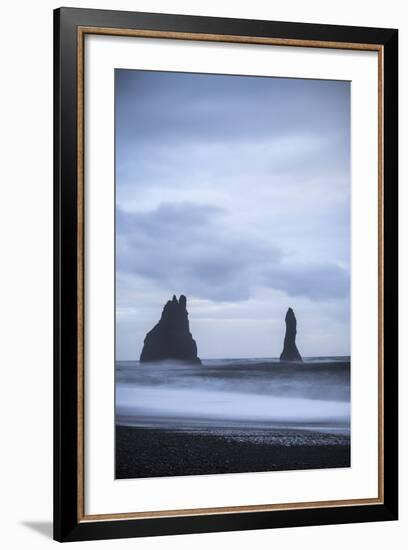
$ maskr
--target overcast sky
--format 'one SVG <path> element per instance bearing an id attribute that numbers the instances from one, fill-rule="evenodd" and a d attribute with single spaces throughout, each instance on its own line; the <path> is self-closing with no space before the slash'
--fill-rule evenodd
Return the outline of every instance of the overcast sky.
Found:
<path id="1" fill-rule="evenodd" d="M 284 334 L 284 319 L 287 308 L 292 306 L 298 320 L 298 349 L 303 356 L 348 355 L 350 348 L 349 298 L 350 248 L 350 87 L 348 82 L 116 70 L 116 322 L 117 360 L 139 359 L 145 335 L 160 318 L 163 304 L 175 294 L 187 295 L 191 332 L 196 340 L 200 358 L 275 357 L 281 353 Z"/>

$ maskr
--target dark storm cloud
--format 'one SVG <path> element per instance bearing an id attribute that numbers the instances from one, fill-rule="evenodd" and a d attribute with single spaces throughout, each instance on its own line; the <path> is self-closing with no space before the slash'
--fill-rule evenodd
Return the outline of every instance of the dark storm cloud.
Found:
<path id="1" fill-rule="evenodd" d="M 348 132 L 349 116 L 343 117 L 348 107 L 348 82 L 282 79 L 274 79 L 262 77 L 239 77 L 177 73 L 120 70 L 116 72 L 116 117 L 117 165 L 118 173 L 126 175 L 128 170 L 138 170 L 153 180 L 159 175 L 163 166 L 169 165 L 169 159 L 181 147 L 183 156 L 187 155 L 190 147 L 201 147 L 205 156 L 205 146 L 229 143 L 232 148 L 234 143 L 256 138 L 257 141 L 298 137 L 306 142 L 313 139 L 313 135 L 325 136 L 326 144 L 330 145 L 319 158 L 320 169 L 332 169 L 344 165 L 349 155 L 349 142 L 342 137 Z M 289 165 L 280 166 L 279 158 L 274 158 L 273 169 L 275 173 L 284 170 L 292 172 L 314 170 L 316 163 L 316 158 L 300 156 Z M 189 168 L 189 160 L 185 158 L 185 169 Z M 276 86 L 271 85 L 271 80 L 280 83 Z"/>
<path id="2" fill-rule="evenodd" d="M 168 288 L 182 288 L 184 293 L 207 299 L 224 301 L 245 300 L 249 298 L 251 282 L 257 279 L 260 260 L 266 257 L 270 263 L 277 261 L 283 256 L 280 249 L 268 243 L 253 242 L 225 230 L 220 222 L 224 213 L 221 208 L 184 202 L 174 204 L 166 202 L 151 212 L 127 213 L 117 209 L 117 254 L 119 271 L 137 274 L 156 281 Z"/>
<path id="3" fill-rule="evenodd" d="M 261 138 L 277 131 L 282 136 L 297 133 L 308 135 L 310 130 L 324 132 L 341 133 L 349 122 L 347 117 L 338 116 L 339 125 L 333 126 L 333 115 L 345 113 L 349 97 L 344 92 L 349 86 L 348 82 L 286 79 L 272 79 L 268 77 L 236 77 L 217 75 L 120 70 L 116 72 L 117 115 L 117 138 L 146 144 L 146 140 L 163 141 L 170 139 L 186 141 L 190 138 L 200 142 L 231 139 L 235 140 L 246 139 L 250 132 Z M 276 86 L 271 85 L 271 79 L 280 83 Z"/>
<path id="4" fill-rule="evenodd" d="M 185 203 L 163 203 L 152 211 L 127 213 L 117 208 L 117 267 L 120 272 L 138 275 L 157 282 L 168 288 L 182 288 L 185 293 L 194 295 L 199 298 L 217 301 L 243 301 L 251 297 L 251 289 L 259 285 L 283 291 L 292 296 L 305 296 L 313 300 L 318 300 L 344 297 L 348 290 L 348 272 L 334 265 L 298 265 L 285 261 L 283 251 L 269 240 L 251 239 L 244 231 L 238 232 L 225 231 L 223 222 L 227 211 L 210 205 Z"/>

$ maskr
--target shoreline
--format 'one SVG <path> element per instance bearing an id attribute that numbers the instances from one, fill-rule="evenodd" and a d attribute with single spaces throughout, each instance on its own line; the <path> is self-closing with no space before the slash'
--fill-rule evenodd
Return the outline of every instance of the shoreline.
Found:
<path id="1" fill-rule="evenodd" d="M 288 445 L 235 440 L 226 436 L 201 434 L 154 428 L 129 427 L 117 425 L 115 429 L 115 479 L 121 479 L 176 476 L 259 472 L 314 469 L 341 468 L 350 467 L 350 444 L 336 444 L 302 445 Z"/>

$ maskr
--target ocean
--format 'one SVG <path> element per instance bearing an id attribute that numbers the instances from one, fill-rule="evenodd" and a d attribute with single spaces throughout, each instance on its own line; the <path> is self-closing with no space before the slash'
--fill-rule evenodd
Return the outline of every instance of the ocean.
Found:
<path id="1" fill-rule="evenodd" d="M 116 426 L 164 430 L 179 433 L 217 436 L 231 441 L 290 446 L 350 445 L 350 357 L 308 357 L 301 363 L 282 363 L 276 358 L 236 359 L 219 359 L 203 360 L 201 365 L 192 365 L 169 362 L 154 364 L 135 361 L 117 361 L 116 366 Z"/>

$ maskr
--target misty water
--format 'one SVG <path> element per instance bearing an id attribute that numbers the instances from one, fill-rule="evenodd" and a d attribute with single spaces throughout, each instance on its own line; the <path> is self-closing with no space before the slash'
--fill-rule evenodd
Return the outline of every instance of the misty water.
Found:
<path id="1" fill-rule="evenodd" d="M 260 443 L 278 443 L 286 445 L 348 444 L 350 431 L 350 357 L 306 358 L 303 363 L 280 363 L 278 359 L 251 359 L 203 360 L 203 365 L 190 365 L 166 362 L 156 364 L 133 361 L 120 361 L 116 363 L 116 421 L 118 425 L 160 429 L 221 436 L 238 440 L 242 439 Z"/>

